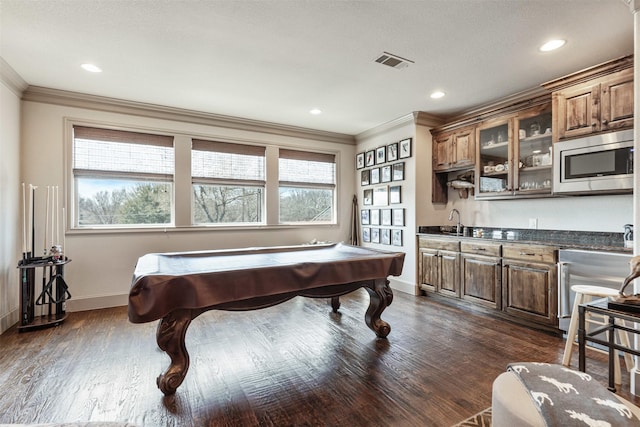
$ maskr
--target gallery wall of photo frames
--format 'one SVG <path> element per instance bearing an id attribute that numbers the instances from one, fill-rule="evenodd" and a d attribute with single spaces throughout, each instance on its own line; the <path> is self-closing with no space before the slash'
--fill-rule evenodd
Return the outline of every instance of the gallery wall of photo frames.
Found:
<path id="1" fill-rule="evenodd" d="M 405 225 L 405 208 L 394 206 L 402 203 L 402 187 L 401 183 L 405 178 L 405 163 L 404 159 L 411 158 L 411 137 L 394 143 L 356 154 L 356 169 L 360 171 L 360 182 L 362 189 L 362 208 L 360 212 L 360 218 L 363 242 L 397 246 L 403 246 L 403 232 Z"/>

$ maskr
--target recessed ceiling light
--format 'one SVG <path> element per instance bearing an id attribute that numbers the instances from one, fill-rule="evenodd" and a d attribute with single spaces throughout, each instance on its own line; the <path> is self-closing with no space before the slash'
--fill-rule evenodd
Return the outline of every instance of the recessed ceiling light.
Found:
<path id="1" fill-rule="evenodd" d="M 310 114 L 315 115 L 319 115 L 323 112 L 319 109 L 315 108 L 309 111 Z"/>
<path id="2" fill-rule="evenodd" d="M 102 69 L 93 64 L 87 63 L 83 64 L 81 66 L 84 70 L 95 73 L 99 73 L 102 72 Z"/>
<path id="3" fill-rule="evenodd" d="M 441 91 L 435 91 L 429 96 L 433 99 L 437 99 L 441 98 L 445 96 L 445 93 Z"/>
<path id="4" fill-rule="evenodd" d="M 559 48 L 563 46 L 566 42 L 566 40 L 558 39 L 548 41 L 539 48 L 540 51 L 545 52 L 551 51 Z"/>

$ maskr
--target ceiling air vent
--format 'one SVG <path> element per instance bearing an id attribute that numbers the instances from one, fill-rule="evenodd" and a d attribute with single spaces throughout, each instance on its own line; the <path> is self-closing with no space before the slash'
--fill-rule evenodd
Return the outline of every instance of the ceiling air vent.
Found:
<path id="1" fill-rule="evenodd" d="M 375 62 L 394 68 L 398 69 L 402 69 L 408 67 L 409 65 L 414 63 L 414 61 L 409 60 L 387 52 L 384 52 L 378 56 L 375 60 Z"/>

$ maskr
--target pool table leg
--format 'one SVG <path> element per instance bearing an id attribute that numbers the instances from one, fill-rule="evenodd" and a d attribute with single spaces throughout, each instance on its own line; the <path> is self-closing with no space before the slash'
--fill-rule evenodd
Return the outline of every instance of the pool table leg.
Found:
<path id="1" fill-rule="evenodd" d="M 339 308 L 340 308 L 340 302 L 339 297 L 331 297 L 330 304 L 331 302 L 332 309 L 334 313 L 337 313 Z"/>
<path id="2" fill-rule="evenodd" d="M 379 338 L 384 338 L 389 334 L 391 329 L 389 324 L 379 318 L 385 309 L 385 308 L 391 304 L 393 299 L 393 294 L 388 281 L 385 277 L 384 279 L 377 279 L 373 281 L 373 287 L 367 286 L 366 287 L 370 297 L 370 304 L 365 315 L 365 320 L 368 327 L 374 331 Z"/>
<path id="3" fill-rule="evenodd" d="M 169 355 L 171 359 L 171 363 L 164 374 L 160 374 L 156 381 L 159 389 L 167 396 L 174 394 L 185 378 L 189 365 L 189 356 L 185 344 L 185 337 L 187 329 L 193 319 L 191 310 L 177 310 L 170 313 L 162 319 L 158 325 L 156 336 L 158 346 Z"/>

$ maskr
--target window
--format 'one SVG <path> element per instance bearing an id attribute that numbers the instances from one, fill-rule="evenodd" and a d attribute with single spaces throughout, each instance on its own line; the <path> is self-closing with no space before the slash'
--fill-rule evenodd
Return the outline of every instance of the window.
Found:
<path id="1" fill-rule="evenodd" d="M 66 127 L 70 136 L 68 155 L 69 220 L 72 228 L 86 231 L 116 229 L 184 229 L 190 227 L 274 227 L 280 225 L 334 225 L 337 221 L 337 201 L 336 154 L 280 148 L 277 144 L 212 140 L 159 130 L 139 131 L 129 128 L 118 129 L 109 125 L 79 123 L 68 120 Z"/>
<path id="2" fill-rule="evenodd" d="M 335 223 L 334 207 L 336 175 L 335 168 L 335 156 L 331 154 L 326 154 L 284 149 L 279 150 L 279 223 L 298 223 L 302 222 L 309 223 Z"/>
<path id="3" fill-rule="evenodd" d="M 193 140 L 191 153 L 192 197 L 192 220 L 194 224 L 263 223 L 265 182 L 265 147 L 200 140 Z"/>
<path id="4" fill-rule="evenodd" d="M 174 162 L 173 137 L 134 132 L 78 126 L 73 126 L 73 175 L 76 195 L 75 202 L 75 221 L 77 227 L 152 225 L 172 224 L 172 213 Z"/>

